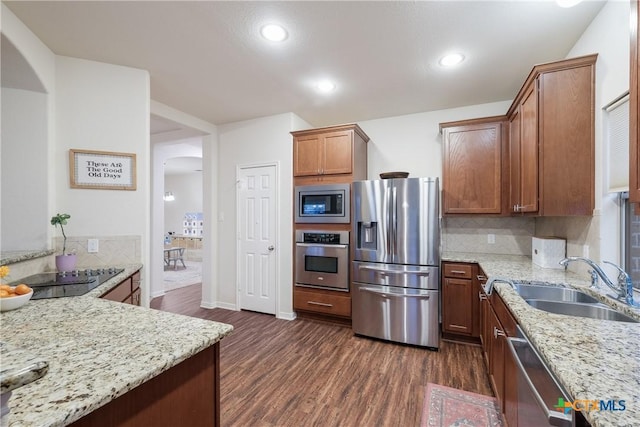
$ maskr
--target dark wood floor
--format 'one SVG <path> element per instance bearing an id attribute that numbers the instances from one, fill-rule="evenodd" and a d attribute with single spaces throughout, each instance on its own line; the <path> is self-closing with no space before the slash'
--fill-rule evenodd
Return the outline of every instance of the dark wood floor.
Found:
<path id="1" fill-rule="evenodd" d="M 285 321 L 269 315 L 250 312 L 200 308 L 201 292 L 200 284 L 172 291 L 152 301 L 150 307 L 234 325 L 234 332 L 221 341 L 221 426 L 419 426 L 425 387 L 429 382 L 487 395 L 491 392 L 479 347 L 442 342 L 439 352 L 354 336 L 350 328 L 309 320 Z"/>

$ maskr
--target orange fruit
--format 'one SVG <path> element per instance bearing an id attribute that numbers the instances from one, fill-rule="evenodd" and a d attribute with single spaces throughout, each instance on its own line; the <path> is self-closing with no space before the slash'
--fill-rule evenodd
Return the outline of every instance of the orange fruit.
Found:
<path id="1" fill-rule="evenodd" d="M 29 293 L 33 290 L 30 287 L 25 284 L 20 284 L 15 287 L 15 293 L 18 295 L 24 295 Z"/>

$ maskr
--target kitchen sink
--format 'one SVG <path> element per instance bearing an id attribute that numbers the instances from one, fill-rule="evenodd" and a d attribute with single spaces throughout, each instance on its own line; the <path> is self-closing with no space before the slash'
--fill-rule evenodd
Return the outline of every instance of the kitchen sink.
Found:
<path id="1" fill-rule="evenodd" d="M 553 301 L 574 302 L 590 304 L 600 303 L 600 301 L 592 296 L 580 291 L 574 289 L 555 286 L 547 286 L 524 284 L 515 284 L 514 287 L 515 291 L 524 299 L 545 300 Z"/>
<path id="2" fill-rule="evenodd" d="M 640 321 L 610 308 L 602 304 L 572 302 L 560 301 L 553 301 L 538 299 L 524 299 L 528 304 L 537 309 L 552 313 L 573 316 L 605 320 L 619 321 L 633 323 L 640 323 Z"/>

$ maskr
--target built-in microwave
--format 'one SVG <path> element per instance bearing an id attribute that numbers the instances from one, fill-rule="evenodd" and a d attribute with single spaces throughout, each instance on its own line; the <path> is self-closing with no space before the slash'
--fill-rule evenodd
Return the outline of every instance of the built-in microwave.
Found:
<path id="1" fill-rule="evenodd" d="M 350 223 L 350 184 L 325 184 L 327 185 L 295 186 L 295 223 Z"/>

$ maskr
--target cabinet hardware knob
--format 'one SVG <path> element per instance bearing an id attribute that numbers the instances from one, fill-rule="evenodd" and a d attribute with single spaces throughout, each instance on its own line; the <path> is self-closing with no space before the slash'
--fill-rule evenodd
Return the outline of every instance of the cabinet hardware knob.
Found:
<path id="1" fill-rule="evenodd" d="M 477 275 L 477 279 L 480 281 L 486 281 L 487 279 L 487 277 L 482 275 Z"/>
<path id="2" fill-rule="evenodd" d="M 481 292 L 477 293 L 479 294 L 479 299 L 480 301 L 487 300 L 487 296 Z"/>
<path id="3" fill-rule="evenodd" d="M 451 270 L 451 274 L 463 274 L 467 273 L 465 271 L 457 270 Z"/>
<path id="4" fill-rule="evenodd" d="M 500 336 L 505 336 L 505 335 L 504 331 L 501 330 L 494 326 L 494 338 L 496 338 L 496 339 Z"/>

